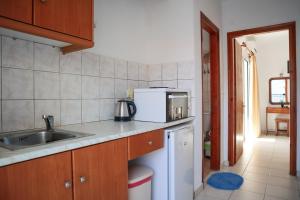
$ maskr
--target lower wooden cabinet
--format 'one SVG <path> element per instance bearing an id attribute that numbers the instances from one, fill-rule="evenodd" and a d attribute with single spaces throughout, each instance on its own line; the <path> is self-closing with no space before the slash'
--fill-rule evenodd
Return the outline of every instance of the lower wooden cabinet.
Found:
<path id="1" fill-rule="evenodd" d="M 61 153 L 20 163 L 0 168 L 0 199 L 3 200 L 66 200 L 72 200 L 72 185 L 71 152 L 64 152 L 66 153 Z"/>
<path id="2" fill-rule="evenodd" d="M 126 200 L 128 197 L 128 171 L 127 148 L 127 138 L 100 144 L 72 151 L 73 163 L 74 196 L 74 200 Z"/>
<path id="3" fill-rule="evenodd" d="M 127 138 L 125 138 L 67 152 L 57 154 L 20 163 L 0 168 L 0 200 L 90 200 L 126 200 L 128 197 L 128 170 L 127 147 Z"/>
<path id="4" fill-rule="evenodd" d="M 161 148 L 164 146 L 164 130 L 162 129 L 152 131 L 128 137 L 128 159 L 131 160 L 135 159 L 146 154 Z"/>

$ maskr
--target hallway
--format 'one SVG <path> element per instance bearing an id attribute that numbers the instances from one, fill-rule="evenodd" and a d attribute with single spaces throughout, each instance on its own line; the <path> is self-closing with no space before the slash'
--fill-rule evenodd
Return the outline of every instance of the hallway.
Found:
<path id="1" fill-rule="evenodd" d="M 244 182 L 241 188 L 236 191 L 217 190 L 207 185 L 196 200 L 300 200 L 299 193 L 299 188 L 300 184 L 295 177 L 289 176 L 289 138 L 285 137 L 264 136 L 255 140 L 253 147 L 249 146 L 244 148 L 245 151 L 239 162 L 233 167 L 226 167 L 221 171 L 230 171 L 238 173 L 244 177 Z"/>

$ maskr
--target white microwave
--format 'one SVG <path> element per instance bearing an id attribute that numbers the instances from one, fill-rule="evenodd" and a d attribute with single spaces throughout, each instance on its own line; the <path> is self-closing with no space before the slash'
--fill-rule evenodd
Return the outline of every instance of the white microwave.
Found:
<path id="1" fill-rule="evenodd" d="M 190 92 L 186 90 L 175 89 L 163 88 L 147 88 L 145 89 L 134 89 L 134 101 L 137 107 L 137 111 L 135 116 L 135 120 L 141 121 L 160 122 L 168 122 L 177 120 L 189 117 L 189 103 L 190 99 L 189 96 Z"/>

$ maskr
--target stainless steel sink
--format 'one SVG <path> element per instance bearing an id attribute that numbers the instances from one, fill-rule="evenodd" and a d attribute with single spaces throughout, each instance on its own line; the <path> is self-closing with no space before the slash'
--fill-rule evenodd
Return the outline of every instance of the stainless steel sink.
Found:
<path id="1" fill-rule="evenodd" d="M 5 134 L 0 136 L 0 147 L 3 147 L 12 150 L 16 150 L 39 145 L 43 145 L 59 141 L 78 138 L 87 136 L 91 136 L 88 134 L 76 133 L 74 132 L 50 130 L 51 131 L 39 130 L 33 130 L 31 131 L 27 131 L 11 133 Z"/>

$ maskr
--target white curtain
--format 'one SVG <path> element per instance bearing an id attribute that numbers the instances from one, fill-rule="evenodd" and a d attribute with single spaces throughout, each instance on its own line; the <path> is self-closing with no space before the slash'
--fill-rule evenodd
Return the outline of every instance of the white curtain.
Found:
<path id="1" fill-rule="evenodd" d="M 249 93 L 250 97 L 249 108 L 250 126 L 250 130 L 253 135 L 253 137 L 259 137 L 261 133 L 260 120 L 260 111 L 259 92 L 259 85 L 258 72 L 257 67 L 256 56 L 251 51 L 250 58 L 250 89 Z"/>

